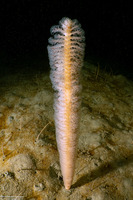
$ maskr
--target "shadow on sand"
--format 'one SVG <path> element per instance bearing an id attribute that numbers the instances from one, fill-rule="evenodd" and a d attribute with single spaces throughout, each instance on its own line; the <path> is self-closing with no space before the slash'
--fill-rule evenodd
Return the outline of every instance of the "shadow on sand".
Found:
<path id="1" fill-rule="evenodd" d="M 117 168 L 123 167 L 133 162 L 133 154 L 131 154 L 125 158 L 122 158 L 117 160 L 117 159 L 111 162 L 107 163 L 105 163 L 102 165 L 96 170 L 91 171 L 88 175 L 88 173 L 83 176 L 82 177 L 78 179 L 76 183 L 72 185 L 72 188 L 76 188 L 84 185 L 96 179 L 96 178 L 103 177 L 107 174 L 113 171 L 119 169 Z"/>

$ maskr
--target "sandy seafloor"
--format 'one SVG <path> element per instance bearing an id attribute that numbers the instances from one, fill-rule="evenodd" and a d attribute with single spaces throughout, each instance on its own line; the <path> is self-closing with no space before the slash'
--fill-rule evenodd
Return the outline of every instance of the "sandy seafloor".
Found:
<path id="1" fill-rule="evenodd" d="M 55 129 L 53 115 L 53 91 L 49 77 L 49 71 L 45 72 L 42 65 L 41 72 L 38 68 L 42 63 L 37 62 L 33 70 L 23 63 L 15 67 L 15 70 L 1 76 L 0 81 L 0 199 L 24 200 L 118 200 L 133 200 L 133 82 L 122 75 L 115 75 L 105 71 L 87 62 L 85 62 L 82 72 L 82 84 L 83 86 L 82 97 L 80 135 L 79 136 L 78 153 L 74 178 L 72 188 L 68 191 L 64 189 L 59 163 L 59 160 L 55 136 Z M 43 63 L 45 66 L 49 64 Z"/>

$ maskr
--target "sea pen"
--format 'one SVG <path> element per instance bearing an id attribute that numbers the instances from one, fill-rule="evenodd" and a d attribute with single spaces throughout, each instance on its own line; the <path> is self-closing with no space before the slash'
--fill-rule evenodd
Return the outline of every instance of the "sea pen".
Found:
<path id="1" fill-rule="evenodd" d="M 66 189 L 70 189 L 72 182 L 74 173 L 76 156 L 79 131 L 80 110 L 81 100 L 81 89 L 80 78 L 81 68 L 83 64 L 84 52 L 85 45 L 84 40 L 85 42 L 84 32 L 81 27 L 77 20 L 72 20 L 65 17 L 60 20 L 59 25 L 52 26 L 50 31 L 53 37 L 49 38 L 48 52 L 51 70 L 50 76 L 53 88 L 55 90 L 54 103 L 54 114 L 56 133 L 56 138 L 60 161 L 61 170 L 63 177 L 64 184 Z"/>

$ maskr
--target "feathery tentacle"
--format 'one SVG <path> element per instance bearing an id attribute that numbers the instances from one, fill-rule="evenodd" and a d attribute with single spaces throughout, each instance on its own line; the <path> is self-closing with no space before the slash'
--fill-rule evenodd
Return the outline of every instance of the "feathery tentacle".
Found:
<path id="1" fill-rule="evenodd" d="M 61 171 L 63 176 L 64 184 L 66 189 L 70 189 L 72 182 L 74 173 L 77 145 L 79 130 L 80 111 L 81 97 L 80 71 L 83 64 L 84 50 L 85 45 L 84 42 L 85 38 L 84 36 L 84 32 L 81 27 L 77 20 L 72 20 L 68 18 L 63 18 L 59 23 L 59 25 L 53 26 L 50 31 L 53 37 L 49 38 L 48 52 L 49 56 L 51 71 L 50 77 L 52 82 L 53 88 L 55 90 L 54 109 L 55 112 L 54 115 L 56 131 L 56 137 L 59 154 L 60 159 Z"/>

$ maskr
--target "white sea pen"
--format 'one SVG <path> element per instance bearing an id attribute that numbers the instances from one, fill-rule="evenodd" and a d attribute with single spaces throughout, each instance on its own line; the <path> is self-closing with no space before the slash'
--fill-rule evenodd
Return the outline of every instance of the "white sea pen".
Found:
<path id="1" fill-rule="evenodd" d="M 85 47 L 84 40 L 85 42 L 84 32 L 81 27 L 77 20 L 72 20 L 68 18 L 62 18 L 58 25 L 53 26 L 50 31 L 53 37 L 49 38 L 48 52 L 51 70 L 50 76 L 53 88 L 55 90 L 54 107 L 54 114 L 56 133 L 56 137 L 57 145 L 59 153 L 60 160 L 61 170 L 63 177 L 64 184 L 66 189 L 70 189 L 72 183 L 74 172 L 77 147 L 77 143 L 79 131 L 80 108 L 81 100 L 81 89 L 80 78 L 81 68 L 83 64 L 84 52 Z"/>

